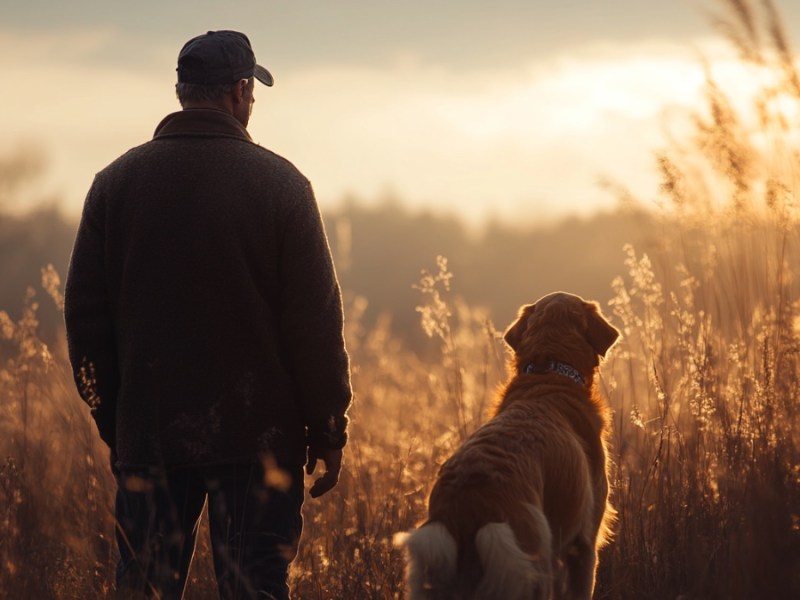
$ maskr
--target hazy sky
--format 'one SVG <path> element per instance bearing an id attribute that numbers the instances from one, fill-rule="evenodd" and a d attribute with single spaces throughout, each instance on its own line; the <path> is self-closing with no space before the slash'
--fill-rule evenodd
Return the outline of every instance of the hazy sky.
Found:
<path id="1" fill-rule="evenodd" d="M 39 147 L 48 159 L 47 175 L 37 193 L 60 196 L 67 211 L 78 211 L 94 173 L 122 152 L 148 139 L 160 118 L 179 107 L 174 97 L 175 57 L 184 40 L 209 29 L 237 29 L 248 33 L 260 63 L 272 70 L 277 85 L 258 89 L 250 131 L 256 141 L 293 161 L 312 181 L 323 209 L 351 195 L 370 203 L 391 195 L 419 208 L 456 213 L 474 221 L 490 216 L 508 220 L 535 220 L 612 205 L 615 200 L 596 184 L 602 176 L 618 181 L 646 199 L 656 193 L 652 154 L 664 143 L 665 116 L 697 104 L 702 83 L 701 54 L 714 58 L 724 76 L 736 83 L 731 53 L 717 41 L 706 10 L 719 8 L 720 2 L 641 0 L 404 0 L 305 0 L 209 2 L 205 0 L 75 0 L 71 2 L 32 0 L 0 5 L 0 72 L 4 93 L 0 95 L 0 152 L 7 155 L 22 147 Z M 800 6 L 784 1 L 777 4 L 790 25 L 799 22 Z"/>

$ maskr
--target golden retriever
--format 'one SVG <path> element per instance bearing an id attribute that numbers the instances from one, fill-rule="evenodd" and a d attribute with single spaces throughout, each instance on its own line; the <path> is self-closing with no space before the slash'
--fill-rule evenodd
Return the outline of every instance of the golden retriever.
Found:
<path id="1" fill-rule="evenodd" d="M 427 522 L 403 538 L 409 557 L 407 585 L 411 600 L 473 599 L 504 600 L 590 599 L 593 592 L 598 549 L 604 543 L 613 511 L 607 503 L 608 491 L 606 443 L 609 412 L 594 383 L 597 366 L 620 334 L 603 318 L 596 304 L 559 291 L 523 308 L 503 337 L 514 352 L 511 377 L 504 387 L 494 417 L 475 432 L 442 467 L 430 496 Z"/>

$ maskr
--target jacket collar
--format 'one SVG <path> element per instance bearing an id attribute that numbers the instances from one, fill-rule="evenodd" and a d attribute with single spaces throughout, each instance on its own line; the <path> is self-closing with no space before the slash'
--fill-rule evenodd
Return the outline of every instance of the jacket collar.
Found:
<path id="1" fill-rule="evenodd" d="M 252 139 L 247 131 L 235 117 L 221 110 L 202 108 L 204 109 L 187 109 L 170 114 L 161 121 L 155 130 L 154 139 L 158 139 L 174 137 L 224 137 L 241 139 L 252 143 Z"/>

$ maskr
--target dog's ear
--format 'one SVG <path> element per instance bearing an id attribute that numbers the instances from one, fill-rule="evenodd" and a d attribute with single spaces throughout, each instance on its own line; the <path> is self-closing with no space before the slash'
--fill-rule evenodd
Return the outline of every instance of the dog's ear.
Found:
<path id="1" fill-rule="evenodd" d="M 606 321 L 595 303 L 586 303 L 586 307 L 588 315 L 587 324 L 587 332 L 586 336 L 587 340 L 598 355 L 604 357 L 609 348 L 613 345 L 620 335 L 618 330 Z"/>
<path id="2" fill-rule="evenodd" d="M 509 326 L 504 335 L 505 342 L 515 351 L 517 350 L 524 334 L 527 329 L 529 317 L 536 305 L 532 304 L 523 306 L 519 311 L 517 320 Z"/>

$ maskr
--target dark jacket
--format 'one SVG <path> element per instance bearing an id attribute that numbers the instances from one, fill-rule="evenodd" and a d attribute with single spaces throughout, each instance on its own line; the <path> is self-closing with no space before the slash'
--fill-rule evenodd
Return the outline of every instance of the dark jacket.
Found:
<path id="1" fill-rule="evenodd" d="M 195 109 L 171 114 L 160 123 L 152 140 L 129 151 L 97 174 L 86 199 L 67 278 L 65 314 L 70 356 L 80 394 L 91 406 L 101 437 L 117 452 L 120 466 L 170 466 L 251 461 L 271 452 L 279 460 L 301 464 L 307 447 L 340 448 L 346 443 L 346 411 L 351 400 L 348 358 L 344 347 L 341 297 L 320 215 L 309 182 L 290 162 L 255 144 L 235 117 L 218 110 Z"/>

